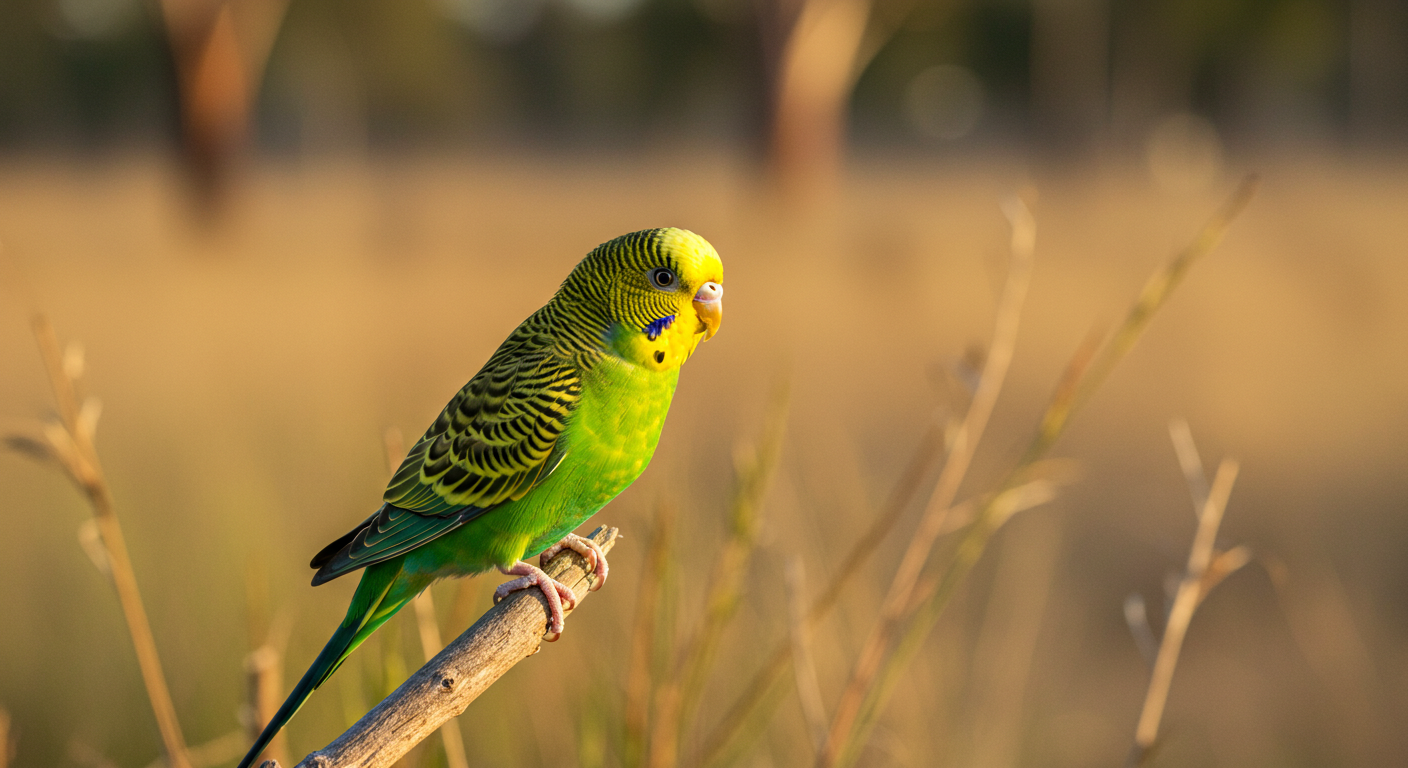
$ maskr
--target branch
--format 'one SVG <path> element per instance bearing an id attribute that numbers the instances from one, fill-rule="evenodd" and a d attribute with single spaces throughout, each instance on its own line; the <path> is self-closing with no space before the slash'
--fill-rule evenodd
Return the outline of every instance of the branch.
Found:
<path id="1" fill-rule="evenodd" d="M 1153 749 L 1187 629 L 1205 591 L 1204 582 L 1215 559 L 1214 545 L 1228 499 L 1239 470 L 1237 461 L 1224 459 L 1218 470 L 1202 510 L 1184 575 L 1180 583 L 1155 660 L 1151 677 L 1137 727 L 1135 741 L 1126 765 L 1131 768 L 1143 765 Z"/>
<path id="2" fill-rule="evenodd" d="M 323 749 L 310 753 L 296 768 L 328 768 L 332 767 L 383 768 L 390 766 L 452 718 L 463 713 L 467 706 L 518 662 L 538 652 L 549 614 L 544 600 L 537 590 L 518 591 L 499 603 L 349 729 Z M 594 580 L 584 558 L 569 550 L 557 555 L 544 569 L 548 575 L 571 587 L 580 606 Z M 618 529 L 602 526 L 588 536 L 609 553 L 618 537 Z M 278 768 L 278 763 L 269 759 L 260 768 Z"/>

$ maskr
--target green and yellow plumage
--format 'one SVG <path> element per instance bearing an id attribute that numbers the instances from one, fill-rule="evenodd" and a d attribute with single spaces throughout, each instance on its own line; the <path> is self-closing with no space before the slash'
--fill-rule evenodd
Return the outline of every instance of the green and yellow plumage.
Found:
<path id="1" fill-rule="evenodd" d="M 659 438 L 683 362 L 716 330 L 721 318 L 722 266 L 715 249 L 695 234 L 676 228 L 631 233 L 597 247 L 577 265 L 550 301 L 521 324 L 447 406 L 411 450 L 389 484 L 379 511 L 314 556 L 315 586 L 358 569 L 366 569 L 342 624 L 239 766 L 247 768 L 308 697 L 362 641 L 434 580 L 510 567 L 558 542 L 633 482 L 648 464 Z"/>

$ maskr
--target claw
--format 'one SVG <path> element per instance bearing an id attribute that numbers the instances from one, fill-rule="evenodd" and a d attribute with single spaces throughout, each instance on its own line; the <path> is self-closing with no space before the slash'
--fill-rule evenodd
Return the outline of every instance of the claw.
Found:
<path id="1" fill-rule="evenodd" d="M 563 540 L 543 551 L 540 556 L 540 565 L 546 566 L 549 561 L 564 549 L 571 549 L 588 561 L 595 577 L 589 587 L 589 591 L 595 591 L 600 589 L 609 575 L 609 566 L 604 552 L 596 542 L 590 539 L 573 534 L 568 534 Z"/>
<path id="2" fill-rule="evenodd" d="M 495 591 L 493 601 L 497 604 L 515 591 L 537 588 L 541 591 L 548 605 L 549 611 L 548 630 L 544 637 L 545 642 L 555 642 L 560 636 L 565 626 L 564 605 L 568 609 L 575 607 L 576 598 L 571 588 L 547 575 L 543 570 L 528 563 L 520 561 L 508 569 L 500 568 L 500 573 L 521 577 L 501 584 Z"/>

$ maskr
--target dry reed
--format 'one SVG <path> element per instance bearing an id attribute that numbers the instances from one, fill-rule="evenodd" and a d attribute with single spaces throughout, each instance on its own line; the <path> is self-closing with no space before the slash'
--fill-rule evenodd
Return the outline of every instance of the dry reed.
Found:
<path id="1" fill-rule="evenodd" d="M 628 768 L 637 768 L 645 758 L 650 716 L 657 686 L 653 672 L 655 652 L 659 643 L 659 611 L 670 549 L 670 543 L 677 511 L 673 505 L 662 501 L 656 507 L 651 538 L 638 588 L 623 715 L 622 765 Z"/>
<path id="2" fill-rule="evenodd" d="M 842 697 L 833 720 L 827 748 L 817 760 L 819 768 L 853 765 L 901 673 L 917 653 L 932 626 L 980 558 L 993 534 L 1010 518 L 1012 507 L 1007 493 L 1031 481 L 1031 471 L 1041 462 L 1064 432 L 1071 416 L 1077 413 L 1131 349 L 1190 268 L 1213 249 L 1255 193 L 1258 179 L 1248 176 L 1198 234 L 1192 243 L 1151 276 L 1120 326 L 1099 346 L 1089 342 L 1076 353 L 1042 418 L 1031 444 L 965 533 L 943 574 L 926 588 L 904 590 L 914 598 L 908 605 L 899 606 L 898 636 L 888 647 L 876 641 L 877 652 L 868 644 Z M 902 567 L 895 578 L 915 583 Z M 1014 249 L 1017 244 L 1014 219 Z"/>
<path id="3" fill-rule="evenodd" d="M 729 536 L 711 571 L 704 613 L 700 625 L 680 651 L 668 682 L 660 692 L 655 709 L 648 751 L 650 768 L 673 768 L 680 760 L 681 736 L 687 731 L 705 687 L 718 643 L 740 604 L 751 559 L 762 521 L 763 501 L 779 456 L 786 424 L 788 395 L 785 387 L 779 387 L 769 405 L 762 434 L 756 448 L 741 448 L 735 453 L 736 477 L 729 517 L 730 527 Z"/>
<path id="4" fill-rule="evenodd" d="M 844 590 L 895 526 L 922 486 L 924 477 L 943 454 L 944 428 L 932 423 L 923 436 L 880 511 L 871 525 L 852 546 L 824 590 L 812 604 L 806 615 L 806 631 L 811 632 L 834 608 Z M 753 716 L 765 702 L 776 699 L 770 693 L 792 663 L 794 647 L 789 636 L 781 641 L 704 740 L 701 749 L 691 765 L 707 765 L 717 760 L 732 746 L 734 751 L 740 750 L 739 737 L 749 722 L 766 722 L 768 714 Z M 755 734 L 762 728 L 753 728 Z"/>
<path id="5" fill-rule="evenodd" d="M 59 410 L 59 422 L 45 425 L 42 440 L 22 435 L 7 436 L 7 445 L 31 456 L 57 464 L 81 490 L 89 502 L 101 544 L 101 559 L 95 546 L 84 548 L 113 585 L 136 653 L 143 682 L 160 732 L 167 764 L 172 768 L 191 768 L 186 745 L 164 675 L 155 641 L 116 513 L 114 501 L 93 443 L 101 406 L 95 397 L 79 398 L 78 383 L 83 371 L 82 348 L 71 344 L 66 354 L 61 349 L 53 328 L 42 314 L 33 319 L 33 330 Z"/>
<path id="6" fill-rule="evenodd" d="M 1014 196 L 1003 206 L 1012 227 L 1011 256 L 1006 283 L 996 313 L 993 336 L 978 385 L 963 422 L 951 439 L 950 454 L 921 520 L 901 560 L 881 608 L 880 618 L 859 654 L 851 678 L 841 696 L 816 763 L 824 768 L 837 764 L 850 743 L 864 705 L 889 658 L 893 644 L 912 605 L 915 587 L 947 520 L 948 515 L 1001 390 L 1014 353 L 1016 336 L 1033 266 L 1035 242 L 1035 222 L 1026 204 Z"/>
<path id="7" fill-rule="evenodd" d="M 1216 550 L 1216 538 L 1239 467 L 1235 460 L 1223 459 L 1210 487 L 1206 485 L 1206 480 L 1186 423 L 1175 421 L 1169 429 L 1194 501 L 1201 499 L 1196 531 L 1185 568 L 1178 585 L 1153 662 L 1151 676 L 1136 729 L 1134 741 L 1126 763 L 1128 768 L 1145 765 L 1155 749 L 1163 715 L 1186 633 L 1197 608 L 1216 585 L 1249 561 L 1249 551 L 1241 545 L 1221 552 Z M 1148 630 L 1147 623 L 1130 621 L 1137 638 Z"/>

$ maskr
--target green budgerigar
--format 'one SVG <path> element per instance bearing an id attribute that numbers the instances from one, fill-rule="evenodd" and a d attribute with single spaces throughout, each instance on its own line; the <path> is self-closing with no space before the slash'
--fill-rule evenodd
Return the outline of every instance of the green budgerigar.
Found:
<path id="1" fill-rule="evenodd" d="M 544 638 L 554 641 L 563 629 L 563 605 L 572 606 L 573 592 L 524 560 L 540 553 L 544 561 L 563 548 L 574 549 L 594 565 L 597 588 L 607 576 L 607 559 L 592 541 L 571 533 L 642 474 L 655 450 L 682 366 L 701 342 L 716 334 L 722 320 L 723 266 L 713 246 L 688 230 L 665 228 L 627 234 L 596 247 L 575 267 L 549 302 L 522 323 L 448 404 L 393 475 L 377 512 L 313 556 L 314 586 L 365 568 L 344 620 L 238 766 L 247 768 L 307 699 L 366 638 L 436 579 L 473 575 L 494 569 L 516 578 L 497 587 L 496 600 L 518 589 L 540 589 L 551 611 Z"/>

